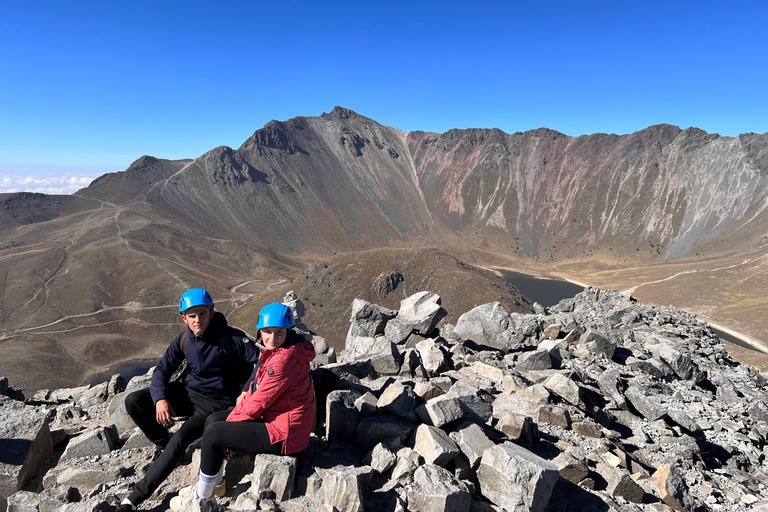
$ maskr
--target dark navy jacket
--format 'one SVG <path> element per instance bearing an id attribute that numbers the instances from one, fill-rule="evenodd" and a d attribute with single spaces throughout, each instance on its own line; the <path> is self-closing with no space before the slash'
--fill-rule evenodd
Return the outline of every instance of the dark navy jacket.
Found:
<path id="1" fill-rule="evenodd" d="M 187 387 L 212 398 L 234 404 L 242 388 L 242 360 L 255 364 L 259 355 L 259 351 L 251 340 L 246 337 L 245 333 L 228 325 L 223 314 L 215 312 L 207 329 L 202 335 L 196 336 L 187 328 L 189 339 L 186 355 L 189 372 L 185 380 Z M 173 340 L 155 369 L 150 386 L 150 392 L 154 403 L 166 397 L 166 387 L 170 378 L 185 358 L 181 345 L 183 330 Z M 222 344 L 227 344 L 227 353 Z M 228 342 L 222 340 L 226 337 Z"/>

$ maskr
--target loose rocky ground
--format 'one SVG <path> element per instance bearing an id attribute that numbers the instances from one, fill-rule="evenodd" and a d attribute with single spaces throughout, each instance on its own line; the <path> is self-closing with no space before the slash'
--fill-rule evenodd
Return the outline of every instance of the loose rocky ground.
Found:
<path id="1" fill-rule="evenodd" d="M 589 288 L 577 296 L 531 314 L 509 313 L 496 302 L 481 305 L 436 328 L 438 319 L 445 316 L 438 295 L 421 291 L 402 300 L 397 310 L 360 300 L 354 301 L 345 349 L 338 353 L 320 336 L 310 333 L 319 355 L 312 373 L 319 405 L 316 431 L 309 448 L 297 457 L 240 456 L 227 462 L 228 494 L 216 504 L 199 503 L 200 510 L 368 511 L 715 511 L 768 510 L 768 396 L 765 379 L 754 368 L 734 361 L 709 327 L 691 314 L 669 307 L 641 304 L 615 291 Z M 64 511 L 111 510 L 144 473 L 154 451 L 141 433 L 133 429 L 121 406 L 126 393 L 148 383 L 149 376 L 135 377 L 126 389 L 118 376 L 97 387 L 38 392 L 26 401 L 4 381 L 0 386 L 0 493 L 8 498 L 8 510 Z M 195 482 L 195 454 L 189 458 L 142 508 L 162 511 L 182 486 Z M 303 306 L 293 295 L 291 304 L 301 315 Z"/>

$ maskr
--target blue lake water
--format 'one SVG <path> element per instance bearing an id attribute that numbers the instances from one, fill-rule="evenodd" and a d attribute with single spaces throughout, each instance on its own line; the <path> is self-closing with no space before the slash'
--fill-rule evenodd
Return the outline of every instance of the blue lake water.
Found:
<path id="1" fill-rule="evenodd" d="M 136 376 L 146 374 L 149 369 L 157 364 L 159 360 L 149 362 L 145 361 L 135 362 L 129 362 L 121 365 L 115 369 L 105 374 L 99 376 L 92 380 L 90 384 L 94 386 L 101 383 L 109 381 L 112 375 L 119 374 L 127 381 Z"/>
<path id="2" fill-rule="evenodd" d="M 541 279 L 525 274 L 504 270 L 500 270 L 503 277 L 517 288 L 527 297 L 545 307 L 553 306 L 561 300 L 572 297 L 584 290 L 583 287 L 566 281 L 553 279 Z M 736 337 L 718 329 L 712 328 L 719 338 L 744 348 L 759 352 L 763 351 Z"/>

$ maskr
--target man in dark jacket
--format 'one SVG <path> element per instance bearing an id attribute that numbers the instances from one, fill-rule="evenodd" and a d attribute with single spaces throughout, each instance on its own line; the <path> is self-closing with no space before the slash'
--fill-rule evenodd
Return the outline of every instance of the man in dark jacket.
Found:
<path id="1" fill-rule="evenodd" d="M 155 369 L 149 389 L 132 392 L 126 399 L 126 410 L 145 435 L 162 451 L 146 474 L 120 506 L 121 511 L 133 510 L 154 492 L 180 462 L 188 446 L 202 436 L 206 419 L 210 414 L 233 406 L 242 387 L 243 363 L 256 363 L 259 351 L 243 332 L 228 326 L 224 315 L 214 311 L 213 301 L 205 289 L 190 289 L 181 296 L 179 310 L 187 328 L 176 336 Z M 171 378 L 185 360 L 189 372 L 183 382 L 170 382 Z M 174 423 L 173 416 L 189 416 L 176 433 L 169 437 L 168 428 Z"/>

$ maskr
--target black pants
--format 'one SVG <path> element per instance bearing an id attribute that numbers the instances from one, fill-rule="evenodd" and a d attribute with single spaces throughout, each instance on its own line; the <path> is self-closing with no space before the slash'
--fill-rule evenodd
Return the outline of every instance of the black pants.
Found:
<path id="1" fill-rule="evenodd" d="M 237 421 L 227 422 L 226 418 L 233 408 L 225 410 L 210 415 L 206 421 L 202 444 L 200 470 L 205 474 L 211 476 L 217 474 L 224 460 L 224 449 L 251 455 L 267 453 L 272 454 L 281 454 L 283 442 L 271 444 L 267 427 L 262 421 Z"/>
<path id="2" fill-rule="evenodd" d="M 187 448 L 202 436 L 206 420 L 211 414 L 229 407 L 228 403 L 204 395 L 188 388 L 180 383 L 169 385 L 166 390 L 166 399 L 170 402 L 176 416 L 190 416 L 170 438 L 167 428 L 157 422 L 155 405 L 148 389 L 136 391 L 126 397 L 126 410 L 137 425 L 149 439 L 163 449 L 157 460 L 152 464 L 144 477 L 134 488 L 128 498 L 134 505 L 138 505 L 150 496 L 177 466 L 183 458 Z"/>

